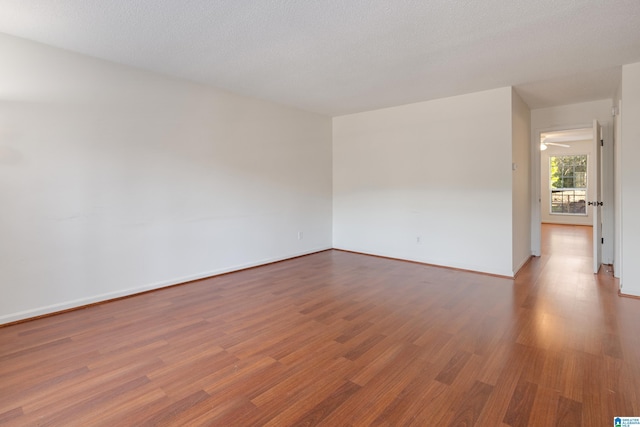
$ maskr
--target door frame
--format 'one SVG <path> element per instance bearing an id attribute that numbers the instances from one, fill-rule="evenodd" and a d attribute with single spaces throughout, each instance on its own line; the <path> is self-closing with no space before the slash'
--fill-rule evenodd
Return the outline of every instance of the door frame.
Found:
<path id="1" fill-rule="evenodd" d="M 602 202 L 604 193 L 604 178 L 603 173 L 604 129 L 597 119 L 594 118 L 592 128 L 596 135 L 592 135 L 595 164 L 596 187 L 592 210 L 593 218 L 593 252 L 594 274 L 598 274 L 603 262 L 603 242 L 604 217 L 604 210 L 600 204 Z"/>
<path id="2" fill-rule="evenodd" d="M 531 159 L 532 163 L 531 170 L 531 205 L 532 209 L 531 216 L 531 250 L 533 256 L 541 256 L 541 228 L 542 224 L 541 217 L 541 159 L 540 146 L 542 133 L 589 128 L 593 128 L 593 122 L 580 124 L 556 126 L 538 129 L 534 129 L 531 147 Z"/>

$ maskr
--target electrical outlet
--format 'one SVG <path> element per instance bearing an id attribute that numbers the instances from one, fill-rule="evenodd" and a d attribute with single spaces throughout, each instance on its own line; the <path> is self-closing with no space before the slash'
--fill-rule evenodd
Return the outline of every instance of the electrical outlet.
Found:
<path id="1" fill-rule="evenodd" d="M 302 240 L 303 238 L 303 233 L 304 232 L 300 231 L 298 233 L 298 240 Z"/>

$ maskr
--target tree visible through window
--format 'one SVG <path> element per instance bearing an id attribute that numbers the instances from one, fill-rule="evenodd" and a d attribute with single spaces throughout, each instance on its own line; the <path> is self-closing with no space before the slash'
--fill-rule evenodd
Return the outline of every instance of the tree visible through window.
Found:
<path id="1" fill-rule="evenodd" d="M 579 214 L 586 215 L 587 175 L 587 155 L 568 155 L 564 156 L 550 156 L 551 213 L 556 214 Z"/>

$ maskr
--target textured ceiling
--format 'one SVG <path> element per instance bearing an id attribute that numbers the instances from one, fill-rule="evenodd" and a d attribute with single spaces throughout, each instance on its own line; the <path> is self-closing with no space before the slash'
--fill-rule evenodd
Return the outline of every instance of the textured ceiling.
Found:
<path id="1" fill-rule="evenodd" d="M 213 85 L 235 92 L 330 115 L 337 115 L 513 85 L 532 108 L 613 97 L 620 80 L 620 65 L 640 61 L 640 0 L 393 0 L 261 0 L 0 0 L 0 32 L 18 36 L 101 58 Z"/>

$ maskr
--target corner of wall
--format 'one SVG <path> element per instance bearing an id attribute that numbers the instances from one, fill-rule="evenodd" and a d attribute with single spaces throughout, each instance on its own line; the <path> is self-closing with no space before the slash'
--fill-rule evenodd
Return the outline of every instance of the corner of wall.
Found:
<path id="1" fill-rule="evenodd" d="M 512 122 L 512 218 L 512 264 L 514 276 L 531 256 L 531 144 L 530 138 L 531 130 L 531 114 L 529 108 L 516 91 L 512 87 L 511 96 L 512 104 L 511 108 Z"/>

